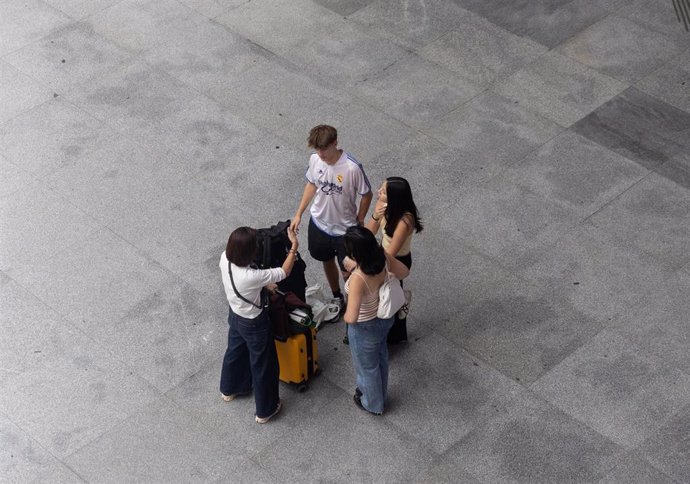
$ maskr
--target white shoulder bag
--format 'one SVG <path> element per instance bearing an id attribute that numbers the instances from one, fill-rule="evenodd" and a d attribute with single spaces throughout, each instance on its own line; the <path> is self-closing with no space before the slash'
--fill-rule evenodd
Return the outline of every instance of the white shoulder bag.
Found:
<path id="1" fill-rule="evenodd" d="M 405 303 L 405 296 L 399 281 L 394 274 L 389 271 L 387 261 L 386 263 L 386 274 L 385 279 L 379 290 L 379 304 L 377 314 L 377 318 L 386 319 L 392 318 Z"/>

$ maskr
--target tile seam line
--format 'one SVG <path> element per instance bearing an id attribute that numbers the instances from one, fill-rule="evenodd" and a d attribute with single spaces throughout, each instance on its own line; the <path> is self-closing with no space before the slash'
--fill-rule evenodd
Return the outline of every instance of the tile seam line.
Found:
<path id="1" fill-rule="evenodd" d="M 67 463 L 62 459 L 59 458 L 55 455 L 47 448 L 43 444 L 37 440 L 26 430 L 20 425 L 13 420 L 12 417 L 4 412 L 1 412 L 4 417 L 14 426 L 28 439 L 36 445 L 41 449 L 48 455 L 58 463 L 66 468 L 80 480 L 85 483 L 89 482 Z"/>

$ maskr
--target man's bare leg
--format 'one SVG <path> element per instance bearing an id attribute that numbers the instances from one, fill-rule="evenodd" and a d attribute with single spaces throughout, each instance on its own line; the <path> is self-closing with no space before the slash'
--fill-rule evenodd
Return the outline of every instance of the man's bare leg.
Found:
<path id="1" fill-rule="evenodd" d="M 323 266 L 327 281 L 333 293 L 340 292 L 340 275 L 338 267 L 336 263 L 335 258 L 331 259 L 331 260 L 323 262 Z"/>

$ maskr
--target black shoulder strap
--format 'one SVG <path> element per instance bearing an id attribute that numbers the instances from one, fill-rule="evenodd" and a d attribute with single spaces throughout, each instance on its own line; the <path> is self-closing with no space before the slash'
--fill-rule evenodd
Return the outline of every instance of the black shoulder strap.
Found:
<path id="1" fill-rule="evenodd" d="M 262 306 L 260 305 L 255 304 L 254 302 L 250 301 L 241 295 L 236 288 L 233 277 L 232 268 L 232 264 L 233 263 L 229 262 L 229 273 L 232 287 L 237 297 L 241 299 L 243 301 L 247 303 L 252 305 L 257 308 L 262 309 Z"/>

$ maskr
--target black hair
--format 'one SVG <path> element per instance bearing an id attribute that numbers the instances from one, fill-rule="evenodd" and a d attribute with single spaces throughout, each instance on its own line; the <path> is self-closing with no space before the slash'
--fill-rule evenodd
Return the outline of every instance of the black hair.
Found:
<path id="1" fill-rule="evenodd" d="M 385 211 L 386 223 L 385 231 L 388 236 L 392 237 L 398 224 L 406 213 L 412 214 L 414 228 L 415 232 L 421 232 L 423 228 L 417 207 L 414 202 L 410 186 L 408 182 L 405 178 L 393 176 L 386 179 L 386 188 L 387 206 Z"/>
<path id="2" fill-rule="evenodd" d="M 256 230 L 249 227 L 239 227 L 230 234 L 226 248 L 226 255 L 229 261 L 239 267 L 245 267 L 250 265 L 254 260 L 257 250 L 257 245 Z"/>
<path id="3" fill-rule="evenodd" d="M 353 226 L 348 228 L 344 236 L 344 243 L 347 256 L 356 261 L 361 271 L 368 275 L 375 275 L 380 273 L 385 267 L 386 261 L 385 252 L 372 233 L 367 228 L 360 226 Z"/>

